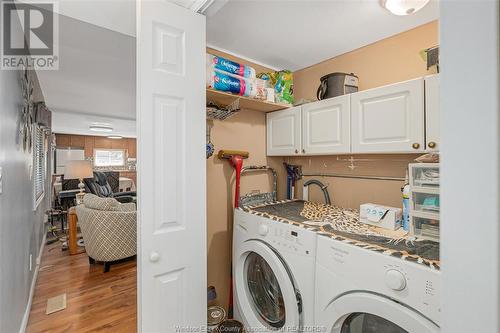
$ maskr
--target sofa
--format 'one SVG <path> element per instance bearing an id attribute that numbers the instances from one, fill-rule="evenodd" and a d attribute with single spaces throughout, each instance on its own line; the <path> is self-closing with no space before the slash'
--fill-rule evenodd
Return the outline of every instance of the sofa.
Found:
<path id="1" fill-rule="evenodd" d="M 104 262 L 104 272 L 109 272 L 111 264 L 124 259 L 134 257 L 137 253 L 137 212 L 135 203 L 121 203 L 113 198 L 102 198 L 88 192 L 83 198 L 83 204 L 76 206 L 76 211 L 84 242 L 86 251 L 89 257 L 90 264 L 97 262 Z"/>

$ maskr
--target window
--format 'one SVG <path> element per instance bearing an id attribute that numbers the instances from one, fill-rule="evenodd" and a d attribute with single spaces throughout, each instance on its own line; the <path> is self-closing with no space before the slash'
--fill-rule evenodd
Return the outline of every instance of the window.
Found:
<path id="1" fill-rule="evenodd" d="M 126 150 L 112 149 L 95 149 L 94 154 L 94 165 L 98 167 L 112 167 L 125 166 L 126 156 Z"/>
<path id="2" fill-rule="evenodd" d="M 45 187 L 47 166 L 46 159 L 45 139 L 45 135 L 44 131 L 41 127 L 34 123 L 33 128 L 33 191 L 34 209 L 35 211 L 43 198 L 45 193 Z"/>

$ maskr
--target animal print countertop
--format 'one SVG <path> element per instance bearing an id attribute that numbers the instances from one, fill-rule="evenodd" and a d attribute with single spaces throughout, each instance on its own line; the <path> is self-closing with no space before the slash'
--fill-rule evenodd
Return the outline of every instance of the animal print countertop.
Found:
<path id="1" fill-rule="evenodd" d="M 397 231 L 387 230 L 359 222 L 359 212 L 351 209 L 344 209 L 333 206 L 299 200 L 285 200 L 260 205 L 240 207 L 243 211 L 307 229 L 316 232 L 320 235 L 370 250 L 427 266 L 433 269 L 440 270 L 439 243 L 416 238 L 405 233 L 401 229 Z"/>

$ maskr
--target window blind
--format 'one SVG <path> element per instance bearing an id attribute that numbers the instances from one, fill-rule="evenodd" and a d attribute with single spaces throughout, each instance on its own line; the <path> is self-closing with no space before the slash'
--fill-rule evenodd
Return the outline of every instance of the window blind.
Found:
<path id="1" fill-rule="evenodd" d="M 46 167 L 46 160 L 44 142 L 44 132 L 39 126 L 35 124 L 33 133 L 34 137 L 33 150 L 33 156 L 34 160 L 33 167 L 33 175 L 34 197 L 35 209 L 40 201 L 44 194 L 45 189 Z"/>

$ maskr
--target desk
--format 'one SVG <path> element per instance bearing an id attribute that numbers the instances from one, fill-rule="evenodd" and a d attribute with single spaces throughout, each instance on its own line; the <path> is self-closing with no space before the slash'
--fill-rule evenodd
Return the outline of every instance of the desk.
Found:
<path id="1" fill-rule="evenodd" d="M 135 187 L 134 181 L 130 178 L 124 177 L 119 176 L 119 192 L 134 191 L 136 190 Z"/>
<path id="2" fill-rule="evenodd" d="M 75 202 L 76 194 L 80 192 L 79 189 L 75 189 L 77 190 L 72 190 L 60 191 L 59 194 L 59 201 L 62 207 L 66 210 L 70 207 L 75 205 Z"/>
<path id="3" fill-rule="evenodd" d="M 85 252 L 84 248 L 79 249 L 77 243 L 78 238 L 77 233 L 78 233 L 77 226 L 77 221 L 78 221 L 75 207 L 71 207 L 68 211 L 68 247 L 70 255 L 73 255 Z"/>

